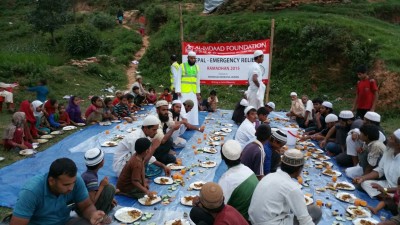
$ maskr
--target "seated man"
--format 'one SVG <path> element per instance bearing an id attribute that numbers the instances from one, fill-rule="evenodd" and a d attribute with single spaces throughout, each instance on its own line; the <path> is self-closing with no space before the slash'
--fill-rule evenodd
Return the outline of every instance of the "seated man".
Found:
<path id="1" fill-rule="evenodd" d="M 247 98 L 246 91 L 243 95 L 242 99 L 236 104 L 233 112 L 231 120 L 232 119 L 238 125 L 239 125 L 245 120 L 245 116 L 244 111 L 249 104 Z"/>
<path id="2" fill-rule="evenodd" d="M 271 173 L 264 177 L 257 186 L 253 194 L 249 210 L 250 221 L 252 224 L 263 225 L 274 225 L 295 224 L 308 225 L 317 224 L 321 218 L 322 214 L 321 209 L 314 205 L 311 205 L 307 207 L 301 187 L 293 178 L 296 178 L 301 175 L 304 164 L 304 157 L 302 152 L 296 149 L 289 149 L 284 154 L 282 160 L 281 169 L 275 173 Z"/>
<path id="3" fill-rule="evenodd" d="M 256 126 L 256 128 L 260 125 L 266 123 L 264 124 L 269 124 L 270 121 L 269 121 L 267 117 L 268 117 L 269 113 L 267 109 L 265 108 L 267 107 L 261 107 L 257 110 L 257 114 L 258 120 L 256 120 L 255 128 Z"/>
<path id="4" fill-rule="evenodd" d="M 275 110 L 275 103 L 273 102 L 269 102 L 265 104 L 265 108 L 267 109 L 268 113 L 268 114 Z"/>
<path id="5" fill-rule="evenodd" d="M 382 157 L 377 167 L 371 172 L 365 175 L 358 177 L 354 178 L 354 182 L 361 184 L 361 186 L 367 193 L 371 198 L 376 197 L 382 197 L 381 194 L 387 192 L 394 193 L 397 186 L 397 180 L 400 175 L 400 129 L 398 129 L 389 137 L 387 147 L 389 148 L 384 152 Z M 386 180 L 378 180 L 378 178 L 383 178 L 381 177 L 385 176 Z"/>
<path id="6" fill-rule="evenodd" d="M 313 110 L 314 106 L 312 101 L 309 99 L 307 95 L 303 95 L 301 99 L 301 100 L 304 105 L 305 110 L 304 119 L 305 120 L 303 126 L 304 124 L 304 128 L 308 128 L 314 126 L 313 119 Z"/>
<path id="7" fill-rule="evenodd" d="M 276 128 L 271 128 L 271 135 L 267 142 L 264 145 L 265 156 L 264 165 L 264 175 L 267 175 L 269 173 L 276 172 L 278 167 L 280 166 L 282 151 L 283 146 L 286 144 L 287 140 L 287 136 L 284 131 L 280 130 Z"/>
<path id="8" fill-rule="evenodd" d="M 256 109 L 252 106 L 247 106 L 244 112 L 246 116 L 246 118 L 239 127 L 235 135 L 235 140 L 237 140 L 241 145 L 243 149 L 251 140 L 255 138 L 255 134 L 256 130 L 255 128 L 255 124 L 257 117 L 257 113 Z"/>
<path id="9" fill-rule="evenodd" d="M 77 176 L 77 168 L 75 164 L 71 159 L 65 158 L 61 158 L 54 161 L 51 165 L 48 173 L 36 176 L 29 180 L 21 190 L 16 204 L 13 213 L 10 225 L 45 224 L 58 224 L 73 225 L 77 224 L 88 225 L 100 224 L 105 216 L 104 212 L 96 209 L 89 197 L 85 184 L 80 176 Z M 83 217 L 70 218 L 70 213 L 76 206 L 81 213 Z"/>
<path id="10" fill-rule="evenodd" d="M 234 140 L 229 140 L 223 145 L 222 150 L 222 158 L 228 167 L 228 169 L 221 177 L 218 183 L 221 187 L 223 191 L 224 195 L 224 200 L 225 204 L 229 204 L 239 211 L 246 220 L 248 220 L 248 209 L 254 190 L 258 184 L 258 180 L 253 171 L 246 166 L 240 163 L 240 158 L 242 150 L 240 143 Z"/>
<path id="11" fill-rule="evenodd" d="M 299 99 L 296 92 L 292 92 L 290 93 L 291 101 L 291 106 L 290 110 L 286 115 L 292 119 L 295 119 L 299 126 L 302 127 L 304 126 L 305 117 L 304 119 L 305 113 L 305 108 L 303 103 L 301 99 Z"/>

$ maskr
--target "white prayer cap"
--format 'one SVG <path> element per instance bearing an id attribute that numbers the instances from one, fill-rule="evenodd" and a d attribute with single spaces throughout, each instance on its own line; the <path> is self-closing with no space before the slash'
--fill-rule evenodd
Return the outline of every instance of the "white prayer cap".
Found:
<path id="1" fill-rule="evenodd" d="M 269 102 L 265 105 L 271 107 L 273 109 L 275 109 L 275 103 L 271 102 Z"/>
<path id="2" fill-rule="evenodd" d="M 303 153 L 299 150 L 295 149 L 290 149 L 286 151 L 285 152 L 282 158 L 282 163 L 292 166 L 299 166 L 304 165 L 304 157 Z"/>
<path id="3" fill-rule="evenodd" d="M 172 103 L 172 105 L 177 104 L 181 104 L 182 106 L 182 102 L 179 100 L 174 100 Z"/>
<path id="4" fill-rule="evenodd" d="M 330 113 L 332 114 L 328 114 L 325 118 L 325 123 L 336 122 L 338 121 L 338 117 L 334 114 Z"/>
<path id="5" fill-rule="evenodd" d="M 286 144 L 287 140 L 287 135 L 282 131 L 276 128 L 271 128 L 272 133 L 272 137 L 276 139 L 278 141 L 282 143 Z"/>
<path id="6" fill-rule="evenodd" d="M 161 106 L 168 106 L 168 102 L 165 100 L 159 100 L 158 102 L 157 100 L 156 107 L 157 108 Z"/>
<path id="7" fill-rule="evenodd" d="M 190 51 L 188 54 L 188 56 L 195 57 L 196 55 L 197 54 L 193 51 Z"/>
<path id="8" fill-rule="evenodd" d="M 333 107 L 332 103 L 327 101 L 324 101 L 322 104 L 322 106 L 329 108 L 331 108 L 332 109 Z"/>
<path id="9" fill-rule="evenodd" d="M 257 57 L 264 54 L 262 50 L 256 50 L 253 55 L 253 57 Z"/>
<path id="10" fill-rule="evenodd" d="M 248 102 L 246 99 L 243 99 L 240 101 L 240 105 L 247 107 L 249 103 Z"/>
<path id="11" fill-rule="evenodd" d="M 247 106 L 244 111 L 244 114 L 247 115 L 247 113 L 252 109 L 256 109 L 252 106 Z"/>
<path id="12" fill-rule="evenodd" d="M 152 115 L 148 115 L 143 121 L 142 127 L 143 126 L 148 126 L 159 125 L 160 123 L 159 117 L 158 119 L 156 116 Z"/>
<path id="13" fill-rule="evenodd" d="M 223 145 L 222 150 L 222 152 L 225 157 L 230 160 L 236 160 L 240 158 L 242 150 L 241 146 L 239 142 L 235 140 L 229 140 Z"/>
<path id="14" fill-rule="evenodd" d="M 136 80 L 141 79 L 142 79 L 142 76 L 140 75 L 136 75 Z"/>
<path id="15" fill-rule="evenodd" d="M 369 120 L 374 122 L 378 122 L 378 124 L 381 120 L 381 116 L 378 113 L 370 111 L 369 111 L 364 115 L 364 119 L 365 118 Z"/>
<path id="16" fill-rule="evenodd" d="M 104 152 L 101 150 L 97 148 L 93 148 L 86 151 L 86 152 L 84 156 L 85 160 L 85 164 L 88 166 L 93 166 L 97 165 L 103 161 L 104 157 Z"/>
<path id="17" fill-rule="evenodd" d="M 397 139 L 400 140 L 400 129 L 396 129 L 398 130 L 394 131 L 394 134 Z"/>
<path id="18" fill-rule="evenodd" d="M 297 96 L 297 93 L 296 92 L 292 92 L 291 91 L 290 96 Z"/>
<path id="19" fill-rule="evenodd" d="M 350 119 L 354 118 L 354 114 L 352 113 L 353 112 L 348 110 L 344 110 L 340 112 L 339 117 L 339 118 L 344 119 Z"/>

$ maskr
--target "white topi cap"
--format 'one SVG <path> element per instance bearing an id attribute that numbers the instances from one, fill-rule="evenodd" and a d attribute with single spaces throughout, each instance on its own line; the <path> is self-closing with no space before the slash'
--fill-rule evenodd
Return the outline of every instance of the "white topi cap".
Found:
<path id="1" fill-rule="evenodd" d="M 264 54 L 262 50 L 256 50 L 253 55 L 255 57 L 257 57 Z"/>
<path id="2" fill-rule="evenodd" d="M 275 109 L 275 104 L 273 102 L 269 102 L 265 105 L 271 107 L 273 109 Z"/>
<path id="3" fill-rule="evenodd" d="M 195 57 L 196 55 L 197 54 L 193 51 L 190 51 L 188 54 L 188 56 Z"/>
<path id="4" fill-rule="evenodd" d="M 290 96 L 297 96 L 297 93 L 296 92 L 292 92 L 291 91 Z"/>
<path id="5" fill-rule="evenodd" d="M 329 108 L 331 108 L 332 109 L 333 107 L 332 103 L 327 101 L 324 101 L 322 104 L 322 106 Z"/>

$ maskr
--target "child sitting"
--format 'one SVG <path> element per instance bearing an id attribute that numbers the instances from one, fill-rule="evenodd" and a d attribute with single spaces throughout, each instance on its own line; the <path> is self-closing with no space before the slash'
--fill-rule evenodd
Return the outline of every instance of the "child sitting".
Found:
<path id="1" fill-rule="evenodd" d="M 117 182 L 117 187 L 121 192 L 121 193 L 129 196 L 135 198 L 142 198 L 145 194 L 148 196 L 153 196 L 154 193 L 149 190 L 149 185 L 145 176 L 145 164 L 144 160 L 149 149 L 151 145 L 151 141 L 146 138 L 140 138 L 136 140 L 135 147 L 135 152 L 130 159 L 126 164 L 122 170 Z"/>
<path id="2" fill-rule="evenodd" d="M 113 106 L 114 106 L 119 103 L 120 99 L 123 95 L 123 92 L 119 90 L 115 92 L 115 96 L 116 96 L 112 102 Z"/>
<path id="3" fill-rule="evenodd" d="M 395 216 L 399 214 L 398 210 L 400 191 L 400 178 L 399 176 L 397 183 L 397 188 L 391 188 L 387 190 L 381 187 L 380 186 L 378 190 L 380 191 L 386 195 L 386 197 L 382 202 L 381 200 L 375 208 L 371 206 L 367 206 L 367 208 L 371 210 L 374 214 L 375 214 L 379 213 L 377 212 L 384 208 L 387 210 L 388 210 Z M 394 196 L 392 197 L 389 196 L 388 193 L 394 193 Z"/>
<path id="4" fill-rule="evenodd" d="M 136 106 L 138 106 L 142 105 L 144 100 L 145 100 L 145 96 L 144 96 L 140 94 L 140 90 L 138 86 L 134 86 L 132 89 L 132 94 L 134 97 L 133 101 Z"/>
<path id="5" fill-rule="evenodd" d="M 17 112 L 13 114 L 12 118 L 12 122 L 5 130 L 3 138 L 4 143 L 4 147 L 6 150 L 10 150 L 14 149 L 18 151 L 18 150 L 23 149 L 32 149 L 32 145 L 26 139 L 25 141 L 24 129 L 24 125 L 26 121 L 25 113 L 23 112 Z"/>
<path id="6" fill-rule="evenodd" d="M 37 100 L 36 100 L 32 102 L 33 109 L 33 113 L 35 117 L 36 121 L 36 123 L 35 125 L 38 130 L 40 134 L 48 134 L 51 132 L 50 127 L 50 125 L 47 120 L 42 111 L 43 104 L 41 101 Z"/>
<path id="7" fill-rule="evenodd" d="M 112 99 L 110 98 L 105 98 L 104 101 L 103 119 L 104 120 L 116 120 L 119 118 L 115 116 L 114 107 L 112 103 Z"/>
<path id="8" fill-rule="evenodd" d="M 76 96 L 71 96 L 69 100 L 69 103 L 67 107 L 66 111 L 68 114 L 72 124 L 75 125 L 78 123 L 84 123 L 85 121 L 82 117 L 81 112 L 80 105 L 83 100 L 80 98 Z"/>
<path id="9" fill-rule="evenodd" d="M 170 93 L 169 94 L 170 90 L 169 88 L 164 88 L 164 89 L 163 93 L 159 96 L 158 100 L 165 100 L 170 103 L 171 101 L 172 103 L 172 98 L 173 98 L 171 94 Z"/>
<path id="10" fill-rule="evenodd" d="M 32 105 L 28 100 L 25 100 L 21 102 L 19 110 L 20 112 L 24 112 L 25 114 L 26 122 L 24 125 L 24 132 L 29 141 L 32 143 L 33 139 L 34 138 L 38 138 L 38 131 L 36 127 L 36 120 L 33 112 Z"/>
<path id="11" fill-rule="evenodd" d="M 217 108 L 218 99 L 217 96 L 217 92 L 214 90 L 213 89 L 210 93 L 210 95 L 207 100 L 207 102 L 203 105 L 206 105 L 207 111 L 210 112 L 215 112 Z"/>
<path id="12" fill-rule="evenodd" d="M 103 119 L 103 103 L 102 99 L 98 96 L 93 96 L 91 99 L 91 104 L 87 109 L 85 113 L 86 120 L 86 124 L 94 124 L 102 121 Z"/>
<path id="13" fill-rule="evenodd" d="M 128 101 L 128 97 L 129 96 L 125 95 L 120 98 L 120 102 L 116 105 L 114 107 L 114 111 L 116 114 L 118 118 L 130 117 L 131 115 L 131 113 L 129 109 Z"/>
<path id="14" fill-rule="evenodd" d="M 149 88 L 149 92 L 146 96 L 146 100 L 148 104 L 154 104 L 157 100 L 157 95 L 156 97 L 155 89 L 153 88 Z"/>
<path id="15" fill-rule="evenodd" d="M 55 113 L 58 106 L 58 101 L 55 99 L 52 99 L 48 100 L 44 103 L 43 112 L 47 119 L 51 114 L 54 114 Z"/>
<path id="16" fill-rule="evenodd" d="M 65 110 L 65 106 L 63 104 L 59 104 L 58 107 L 58 112 L 56 112 L 52 114 L 49 115 L 48 120 L 51 126 L 52 127 L 57 128 L 66 126 L 70 124 L 70 120 L 68 114 Z"/>
<path id="17" fill-rule="evenodd" d="M 87 151 L 84 157 L 87 170 L 81 175 L 84 182 L 89 193 L 89 197 L 96 207 L 97 210 L 102 210 L 107 214 L 118 204 L 114 198 L 116 190 L 114 186 L 108 182 L 108 177 L 104 177 L 99 184 L 98 181 L 98 172 L 104 165 L 104 152 L 98 148 L 94 148 Z"/>

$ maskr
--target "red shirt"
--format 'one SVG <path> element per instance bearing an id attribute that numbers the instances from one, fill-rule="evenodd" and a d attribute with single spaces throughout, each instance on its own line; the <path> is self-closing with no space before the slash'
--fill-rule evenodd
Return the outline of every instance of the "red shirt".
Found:
<path id="1" fill-rule="evenodd" d="M 174 97 L 170 94 L 164 95 L 166 94 L 161 94 L 159 98 L 159 100 L 166 100 L 168 102 L 172 102 L 172 98 Z"/>
<path id="2" fill-rule="evenodd" d="M 86 118 L 89 117 L 89 116 L 92 112 L 97 111 L 98 108 L 94 105 L 92 103 L 87 109 L 85 113 L 85 116 Z"/>
<path id="3" fill-rule="evenodd" d="M 375 95 L 375 92 L 379 90 L 378 89 L 376 82 L 374 79 L 363 79 L 365 80 L 360 80 L 357 85 L 357 92 L 358 96 L 357 101 L 357 109 L 364 109 L 368 110 L 372 108 L 373 103 Z"/>
<path id="4" fill-rule="evenodd" d="M 236 209 L 229 205 L 225 205 L 225 206 L 221 212 L 219 212 L 215 218 L 214 223 L 214 225 L 245 225 L 249 223 L 244 219 L 244 218 Z"/>
<path id="5" fill-rule="evenodd" d="M 112 103 L 114 106 L 118 104 L 120 102 L 119 98 L 116 97 L 113 101 Z"/>
<path id="6" fill-rule="evenodd" d="M 52 105 L 51 104 L 50 100 L 48 100 L 44 105 L 44 107 L 46 111 L 48 114 L 49 115 L 54 114 L 56 112 L 56 108 Z"/>

